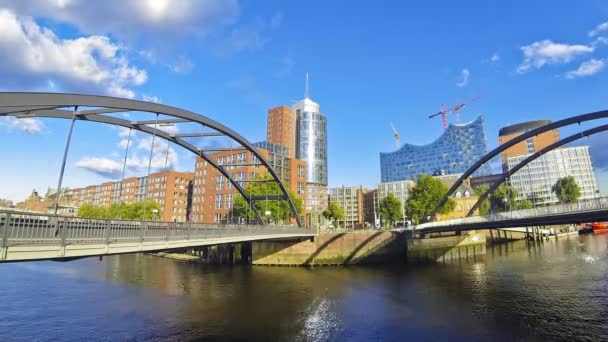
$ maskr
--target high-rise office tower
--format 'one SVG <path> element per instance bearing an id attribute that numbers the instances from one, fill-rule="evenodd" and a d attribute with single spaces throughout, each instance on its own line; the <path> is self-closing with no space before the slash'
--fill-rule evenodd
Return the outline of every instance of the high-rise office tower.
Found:
<path id="1" fill-rule="evenodd" d="M 267 131 L 267 141 L 271 143 L 286 146 L 289 151 L 289 158 L 295 158 L 295 147 L 296 143 L 295 138 L 295 132 L 296 118 L 294 110 L 286 106 L 280 106 L 268 110 Z"/>
<path id="2" fill-rule="evenodd" d="M 327 179 L 328 175 L 327 158 L 327 119 L 320 111 L 320 106 L 309 98 L 308 78 L 308 74 L 306 74 L 306 79 L 305 96 L 303 100 L 299 101 L 292 106 L 296 116 L 295 139 L 295 154 L 297 159 L 306 161 L 307 198 L 305 205 L 307 212 L 319 212 L 325 210 L 328 204 Z"/>

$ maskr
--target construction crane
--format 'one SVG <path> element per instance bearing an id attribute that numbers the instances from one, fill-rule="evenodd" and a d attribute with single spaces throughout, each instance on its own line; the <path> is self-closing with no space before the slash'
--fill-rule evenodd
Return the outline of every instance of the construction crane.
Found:
<path id="1" fill-rule="evenodd" d="M 456 122 L 460 124 L 460 109 L 469 104 L 476 101 L 481 98 L 481 95 L 472 98 L 467 102 L 461 102 L 450 108 L 445 108 L 443 104 L 441 106 L 441 110 L 437 113 L 432 114 L 427 117 L 433 118 L 441 114 L 444 129 L 448 129 L 448 124 L 447 115 L 452 113 L 456 113 Z"/>
<path id="2" fill-rule="evenodd" d="M 399 149 L 400 147 L 400 136 L 398 132 L 394 126 L 392 122 L 391 121 L 390 125 L 394 134 L 396 149 Z"/>

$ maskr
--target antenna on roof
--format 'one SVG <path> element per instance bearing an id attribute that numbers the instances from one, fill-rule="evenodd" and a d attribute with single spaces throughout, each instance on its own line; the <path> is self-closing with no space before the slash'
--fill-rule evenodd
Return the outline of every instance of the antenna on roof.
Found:
<path id="1" fill-rule="evenodd" d="M 306 75 L 305 90 L 305 99 L 308 98 L 309 98 L 309 76 L 307 71 Z"/>

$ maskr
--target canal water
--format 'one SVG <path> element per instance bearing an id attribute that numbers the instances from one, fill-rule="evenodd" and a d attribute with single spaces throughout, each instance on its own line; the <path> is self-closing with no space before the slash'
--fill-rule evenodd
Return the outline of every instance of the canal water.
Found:
<path id="1" fill-rule="evenodd" d="M 64 263 L 47 262 L 0 264 L 0 341 L 97 341 L 233 340 L 250 341 L 328 341 L 479 340 L 608 340 L 608 235 L 574 237 L 570 240 L 548 241 L 536 246 L 522 241 L 489 248 L 483 258 L 450 265 L 437 265 L 378 267 L 334 267 L 298 268 L 235 266 L 212 266 L 184 263 L 147 255 L 131 255 L 108 257 L 101 261 L 95 258 Z"/>

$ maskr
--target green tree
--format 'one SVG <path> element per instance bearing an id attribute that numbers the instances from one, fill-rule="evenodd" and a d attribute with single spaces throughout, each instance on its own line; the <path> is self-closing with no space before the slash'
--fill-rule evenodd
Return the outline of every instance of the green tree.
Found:
<path id="1" fill-rule="evenodd" d="M 262 217 L 280 223 L 288 222 L 293 216 L 289 203 L 285 200 L 260 200 L 252 203 L 258 211 Z M 273 181 L 267 182 L 253 182 L 248 184 L 245 189 L 246 193 L 253 196 L 269 197 L 278 195 L 282 195 L 279 185 Z M 246 199 L 239 194 L 234 197 L 233 206 L 229 214 L 236 219 L 245 218 L 252 222 L 256 220 L 255 213 L 251 209 Z M 302 213 L 303 203 L 301 199 L 293 194 L 293 192 L 288 190 L 288 194 L 294 204 L 299 216 Z M 266 172 L 264 175 L 253 178 L 256 180 L 273 180 L 272 176 Z M 265 213 L 270 211 L 270 215 L 266 216 Z"/>
<path id="2" fill-rule="evenodd" d="M 160 205 L 154 201 L 148 200 L 145 204 L 145 216 L 144 213 L 144 202 L 128 203 L 130 204 L 122 203 L 118 204 L 116 203 L 109 206 L 95 206 L 88 204 L 83 204 L 77 212 L 77 216 L 81 217 L 105 219 L 115 219 L 138 220 L 159 220 L 162 216 L 162 212 L 160 209 Z"/>
<path id="3" fill-rule="evenodd" d="M 490 203 L 493 211 L 504 211 L 524 209 L 528 209 L 532 207 L 532 203 L 526 199 L 518 200 L 518 191 L 514 188 L 512 186 L 506 185 L 503 183 L 498 186 L 491 195 Z"/>
<path id="4" fill-rule="evenodd" d="M 568 176 L 563 178 L 558 179 L 556 183 L 553 185 L 552 190 L 556 195 L 561 203 L 572 203 L 577 202 L 581 195 L 580 188 L 572 176 Z"/>
<path id="5" fill-rule="evenodd" d="M 345 217 L 345 213 L 343 209 L 335 202 L 331 202 L 324 212 L 323 211 L 323 215 L 326 219 L 331 220 L 333 220 L 336 227 L 337 228 L 339 228 L 339 221 L 344 219 Z"/>
<path id="6" fill-rule="evenodd" d="M 388 196 L 382 199 L 379 204 L 379 213 L 382 220 L 388 223 L 392 228 L 396 221 L 403 218 L 403 206 L 400 200 L 393 194 L 389 192 Z"/>
<path id="7" fill-rule="evenodd" d="M 487 198 L 483 200 L 479 206 L 479 211 L 480 215 L 486 215 L 489 213 L 490 209 L 490 200 Z M 483 185 L 474 189 L 475 192 L 477 196 L 481 196 L 483 194 L 489 189 L 489 185 Z"/>
<path id="8" fill-rule="evenodd" d="M 418 181 L 411 191 L 410 195 L 406 203 L 406 210 L 409 217 L 417 224 L 425 220 L 432 215 L 435 209 L 442 199 L 448 192 L 448 188 L 439 180 L 432 177 L 432 176 L 422 174 L 418 176 Z M 445 214 L 453 211 L 456 205 L 455 201 L 450 197 L 439 212 L 441 214 Z"/>

